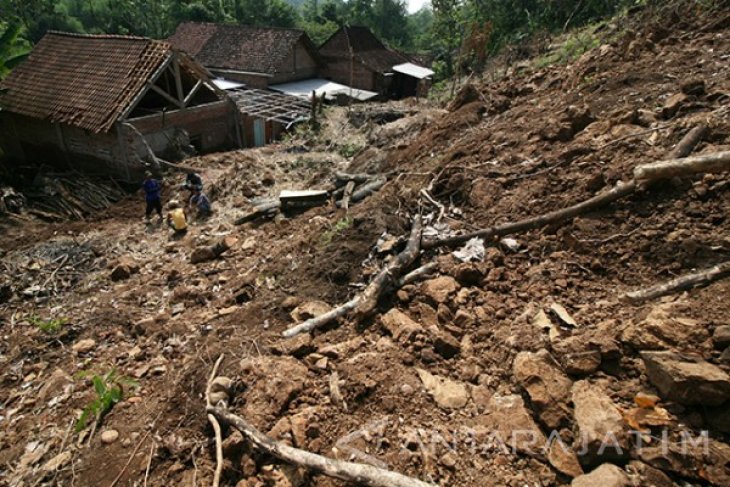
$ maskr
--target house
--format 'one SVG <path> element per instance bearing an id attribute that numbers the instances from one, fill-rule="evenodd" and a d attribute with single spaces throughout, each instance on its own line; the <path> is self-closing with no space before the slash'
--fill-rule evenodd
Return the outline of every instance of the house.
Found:
<path id="1" fill-rule="evenodd" d="M 354 26 L 344 26 L 337 31 L 317 50 L 324 63 L 322 74 L 327 79 L 355 88 L 379 93 L 382 97 L 399 98 L 418 95 L 427 89 L 433 71 L 413 63 L 404 55 L 387 47 L 366 27 Z"/>
<path id="2" fill-rule="evenodd" d="M 316 48 L 306 33 L 302 30 L 285 28 L 244 26 L 209 23 L 186 22 L 179 25 L 175 32 L 168 40 L 174 47 L 188 53 L 215 75 L 228 80 L 241 82 L 252 88 L 264 89 L 273 84 L 285 83 L 315 77 L 321 66 Z"/>
<path id="3" fill-rule="evenodd" d="M 161 157 L 191 143 L 200 153 L 240 146 L 239 116 L 234 103 L 225 93 L 214 86 L 207 72 L 186 54 L 174 50 L 169 43 L 138 37 L 107 35 L 84 35 L 50 32 L 38 43 L 27 60 L 13 71 L 0 85 L 0 143 L 5 154 L 13 160 L 61 164 L 86 172 L 106 174 L 125 181 L 137 181 L 150 150 Z"/>

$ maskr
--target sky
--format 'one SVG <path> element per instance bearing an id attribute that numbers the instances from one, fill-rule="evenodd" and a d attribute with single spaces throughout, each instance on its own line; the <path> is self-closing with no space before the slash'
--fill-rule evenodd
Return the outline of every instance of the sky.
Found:
<path id="1" fill-rule="evenodd" d="M 407 0 L 408 6 L 408 12 L 410 13 L 414 13 L 421 9 L 425 4 L 430 3 L 429 0 Z"/>

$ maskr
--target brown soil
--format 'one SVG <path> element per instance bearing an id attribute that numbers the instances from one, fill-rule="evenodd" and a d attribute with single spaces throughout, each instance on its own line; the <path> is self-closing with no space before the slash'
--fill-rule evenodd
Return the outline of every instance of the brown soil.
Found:
<path id="1" fill-rule="evenodd" d="M 395 338 L 384 328 L 380 314 L 364 325 L 344 321 L 305 338 L 282 340 L 280 333 L 295 322 L 290 313 L 297 305 L 318 300 L 333 306 L 353 296 L 384 263 L 373 247 L 384 231 L 396 236 L 406 234 L 423 188 L 448 208 L 445 220 L 454 231 L 482 228 L 565 207 L 631 176 L 633 166 L 663 158 L 692 126 L 706 122 L 709 132 L 695 153 L 730 150 L 730 37 L 726 26 L 706 17 L 686 14 L 681 25 L 660 19 L 624 33 L 564 66 L 515 70 L 499 82 L 478 82 L 447 110 L 409 102 L 353 108 L 366 112 L 401 111 L 407 116 L 388 123 L 348 124 L 347 108 L 331 109 L 322 133 L 315 139 L 303 137 L 263 149 L 211 155 L 187 162 L 204 170 L 217 211 L 210 220 L 195 223 L 183 240 L 172 240 L 166 229 L 142 223 L 140 196 L 133 196 L 89 221 L 58 224 L 4 222 L 1 249 L 4 282 L 14 295 L 0 306 L 0 422 L 0 485 L 109 485 L 124 470 L 118 485 L 143 485 L 149 461 L 148 485 L 210 485 L 215 467 L 215 451 L 205 413 L 204 385 L 217 356 L 225 354 L 220 373 L 235 380 L 231 409 L 267 432 L 304 449 L 339 458 L 383 462 L 388 468 L 445 486 L 568 485 L 571 479 L 551 466 L 544 455 L 468 449 L 465 431 L 489 423 L 490 398 L 518 394 L 545 434 L 550 433 L 524 383 L 515 377 L 512 364 L 518 352 L 548 350 L 563 371 L 571 370 L 564 360 L 573 353 L 598 353 L 601 364 L 591 371 L 565 373 L 571 381 L 588 380 L 628 412 L 637 393 L 656 394 L 637 352 L 649 346 L 637 338 L 648 315 L 660 305 L 672 306 L 672 315 L 692 322 L 698 331 L 688 337 L 672 328 L 651 347 L 695 354 L 729 371 L 710 337 L 716 328 L 728 324 L 730 280 L 639 306 L 622 302 L 620 294 L 730 259 L 730 187 L 728 173 L 667 181 L 563 225 L 516 235 L 518 252 L 489 241 L 484 262 L 459 265 L 446 249 L 422 254 L 420 264 L 438 259 L 440 275 L 455 278 L 456 288 L 440 303 L 432 281 L 407 286 L 382 300 L 381 314 L 397 308 L 424 327 L 437 327 L 458 342 L 458 353 L 446 358 L 438 341 L 428 332 Z M 248 208 L 251 198 L 276 195 L 279 190 L 327 187 L 334 171 L 348 168 L 342 149 L 360 147 L 349 169 L 388 173 L 389 184 L 346 214 L 332 205 L 236 228 L 231 222 Z M 344 485 L 321 476 L 307 476 L 298 484 L 280 462 L 254 453 L 228 428 L 223 485 Z M 74 420 L 94 397 L 91 381 L 78 373 L 101 374 L 112 370 L 137 382 L 103 420 L 89 447 L 73 429 Z M 659 466 L 675 481 L 728 486 L 730 457 L 691 456 L 690 466 Z M 728 450 L 726 431 L 711 422 L 712 408 L 660 402 L 670 416 L 669 435 L 706 430 Z M 470 393 L 466 406 L 445 410 L 426 392 L 416 368 L 463 384 Z M 554 341 L 534 325 L 534 314 L 555 302 L 564 306 L 579 325 Z M 191 250 L 227 235 L 237 235 L 240 243 L 218 260 L 193 266 L 189 261 Z M 705 90 L 691 93 L 674 115 L 661 114 L 667 98 L 702 80 Z M 140 268 L 127 279 L 113 282 L 109 274 L 122 256 L 134 259 Z M 569 399 L 559 435 L 569 444 L 580 434 Z M 60 331 L 50 336 L 32 324 L 31 317 L 69 319 Z M 333 370 L 339 374 L 347 411 L 331 401 L 328 381 Z M 58 270 L 58 248 L 74 256 L 84 248 L 74 268 Z M 49 279 L 53 290 L 27 297 L 22 292 Z M 107 446 L 101 442 L 101 432 L 117 429 L 120 438 Z M 77 353 L 71 347 L 88 338 L 96 341 L 89 351 Z M 43 470 L 49 461 L 69 451 L 57 470 Z M 633 485 L 650 485 L 645 474 L 632 474 Z M 167 196 L 176 195 L 176 176 L 170 175 Z M 57 368 L 72 377 L 67 381 L 52 378 Z"/>

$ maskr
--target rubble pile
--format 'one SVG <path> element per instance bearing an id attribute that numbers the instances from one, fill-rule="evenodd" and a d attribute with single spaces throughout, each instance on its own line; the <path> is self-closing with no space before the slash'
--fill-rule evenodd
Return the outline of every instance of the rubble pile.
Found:
<path id="1" fill-rule="evenodd" d="M 730 260 L 730 179 L 726 171 L 641 183 L 627 196 L 563 220 L 525 227 L 503 238 L 473 238 L 456 245 L 429 246 L 423 243 L 535 217 L 578 204 L 634 178 L 635 166 L 669 158 L 700 124 L 690 154 L 713 154 L 730 150 L 728 24 L 687 11 L 679 24 L 674 16 L 638 18 L 629 30 L 610 25 L 599 46 L 565 65 L 514 68 L 503 80 L 475 81 L 445 111 L 425 110 L 423 127 L 417 113 L 378 126 L 373 132 L 399 134 L 409 118 L 408 136 L 356 154 L 348 167 L 341 154 L 315 164 L 333 140 L 316 140 L 300 151 L 299 140 L 254 152 L 209 156 L 234 162 L 212 182 L 216 212 L 210 220 L 195 222 L 182 240 L 130 221 L 103 221 L 94 231 L 108 263 L 91 266 L 71 293 L 62 288 L 42 302 L 14 296 L 0 307 L 2 387 L 0 459 L 5 465 L 0 481 L 13 485 L 86 484 L 210 485 L 219 471 L 221 485 L 241 487 L 340 486 L 345 482 L 277 458 L 276 447 L 289 456 L 304 452 L 399 473 L 415 481 L 444 486 L 722 486 L 730 484 L 730 363 L 729 280 L 725 278 L 644 300 L 629 300 L 626 295 Z M 232 223 L 249 201 L 330 182 L 337 171 L 388 175 L 380 190 L 347 210 L 329 204 L 267 221 Z M 122 378 L 123 394 L 97 425 L 74 432 L 74 422 L 97 396 L 99 379 L 112 369 Z M 309 333 L 283 338 L 282 332 L 354 302 L 380 278 L 389 286 L 362 317 L 356 309 Z M 386 274 L 410 245 L 413 223 L 422 219 L 425 229 L 413 264 L 390 278 Z M 13 266 L 30 262 L 42 243 L 32 242 L 8 252 Z M 68 317 L 67 331 L 54 335 L 31 317 Z M 214 411 L 217 406 L 247 422 L 234 428 Z M 220 460 L 217 453 L 213 415 L 221 421 Z M 44 249 L 45 268 L 52 269 L 58 253 Z M 275 442 L 251 442 L 253 428 Z M 332 117 L 346 120 L 346 108 L 336 108 Z M 346 140 L 367 140 L 359 130 Z M 77 227 L 79 237 L 93 231 Z"/>

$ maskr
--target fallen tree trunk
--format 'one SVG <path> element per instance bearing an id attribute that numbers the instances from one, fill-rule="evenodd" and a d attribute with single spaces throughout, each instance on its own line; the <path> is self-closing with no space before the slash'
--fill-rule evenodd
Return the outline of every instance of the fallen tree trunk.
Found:
<path id="1" fill-rule="evenodd" d="M 730 260 L 705 270 L 695 273 L 684 275 L 663 283 L 642 290 L 626 293 L 625 298 L 634 303 L 637 303 L 657 298 L 676 292 L 687 290 L 696 287 L 705 285 L 728 276 L 730 276 Z"/>
<path id="2" fill-rule="evenodd" d="M 706 134 L 708 130 L 707 126 L 702 123 L 688 132 L 677 145 L 669 154 L 668 159 L 678 159 L 686 157 L 690 154 Z"/>
<path id="3" fill-rule="evenodd" d="M 376 179 L 378 180 L 371 181 L 359 187 L 353 192 L 349 202 L 354 203 L 359 202 L 378 190 L 386 183 L 386 178 Z M 341 206 L 341 202 L 337 202 L 337 207 Z"/>
<path id="4" fill-rule="evenodd" d="M 547 213 L 515 222 L 507 223 L 465 234 L 440 239 L 424 241 L 423 248 L 427 249 L 445 246 L 453 246 L 462 244 L 473 238 L 477 237 L 489 240 L 503 236 L 529 230 L 564 221 L 579 215 L 603 206 L 631 194 L 637 189 L 636 181 L 631 181 L 627 183 L 619 182 L 614 188 L 568 208 Z"/>
<path id="5" fill-rule="evenodd" d="M 603 206 L 634 193 L 638 187 L 637 180 L 644 182 L 680 176 L 686 176 L 699 173 L 718 172 L 730 170 L 730 151 L 677 159 L 673 159 L 637 166 L 634 170 L 635 179 L 625 183 L 620 182 L 612 189 L 597 195 L 573 206 L 515 222 L 507 223 L 465 234 L 439 239 L 423 241 L 423 249 L 429 249 L 444 246 L 453 246 L 462 244 L 475 237 L 479 237 L 488 240 L 545 226 L 565 221 Z"/>
<path id="6" fill-rule="evenodd" d="M 413 263 L 420 252 L 422 227 L 419 215 L 414 221 L 406 248 L 386 265 L 366 288 L 363 292 L 344 304 L 328 312 L 305 321 L 284 331 L 283 336 L 287 338 L 292 337 L 304 332 L 309 332 L 325 325 L 352 312 L 356 313 L 357 319 L 361 319 L 369 314 L 375 309 L 378 299 L 385 289 L 396 283 L 403 271 Z"/>
<path id="7" fill-rule="evenodd" d="M 237 237 L 228 236 L 211 246 L 197 248 L 192 252 L 190 260 L 192 264 L 195 264 L 215 259 L 234 246 L 238 241 Z"/>
<path id="8" fill-rule="evenodd" d="M 254 207 L 252 211 L 240 217 L 234 221 L 234 225 L 240 225 L 257 219 L 261 217 L 271 215 L 277 213 L 281 206 L 281 200 L 277 199 Z"/>
<path id="9" fill-rule="evenodd" d="M 345 186 L 348 182 L 352 181 L 358 184 L 366 183 L 374 179 L 376 177 L 371 175 L 362 173 L 360 174 L 352 174 L 341 172 L 335 172 L 335 183 L 337 187 Z"/>
<path id="10" fill-rule="evenodd" d="M 286 462 L 335 478 L 356 484 L 372 487 L 433 487 L 433 485 L 401 474 L 369 465 L 332 459 L 274 441 L 242 418 L 217 407 L 208 407 L 208 412 L 216 416 L 219 420 L 232 426 L 241 432 L 253 445 L 257 450 Z"/>
<path id="11" fill-rule="evenodd" d="M 666 179 L 674 177 L 678 177 L 687 176 L 699 173 L 714 173 L 726 171 L 730 171 L 730 151 L 708 154 L 684 158 L 666 160 L 638 166 L 634 169 L 634 177 L 638 180 L 647 180 Z"/>
<path id="12" fill-rule="evenodd" d="M 355 181 L 350 180 L 345 187 L 343 197 L 341 203 L 341 207 L 346 210 L 350 209 L 349 208 L 349 204 L 353 191 L 355 187 Z"/>

